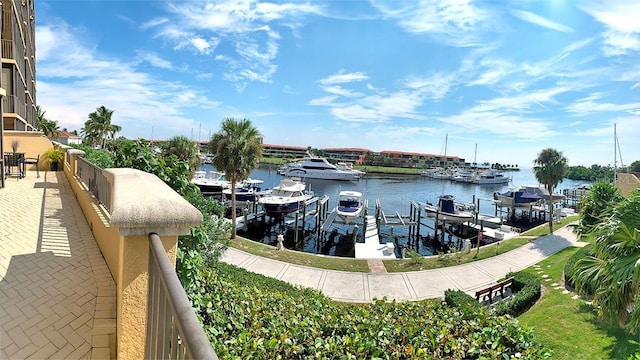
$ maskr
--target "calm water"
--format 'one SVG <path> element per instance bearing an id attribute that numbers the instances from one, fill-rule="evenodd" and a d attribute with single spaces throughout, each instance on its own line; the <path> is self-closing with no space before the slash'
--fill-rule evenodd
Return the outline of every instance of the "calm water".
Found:
<path id="1" fill-rule="evenodd" d="M 437 203 L 439 196 L 443 194 L 453 195 L 457 201 L 471 203 L 474 199 L 480 199 L 480 213 L 492 214 L 494 208 L 489 201 L 482 200 L 492 198 L 494 192 L 503 192 L 513 186 L 538 184 L 531 169 L 524 169 L 517 172 L 506 172 L 505 175 L 513 179 L 508 185 L 479 185 L 453 182 L 448 180 L 437 180 L 425 178 L 418 175 L 393 175 L 367 174 L 361 181 L 351 182 L 311 179 L 305 181 L 316 196 L 329 195 L 329 209 L 333 209 L 338 193 L 343 190 L 354 190 L 362 192 L 369 203 L 369 211 L 373 211 L 376 199 L 380 200 L 384 212 L 388 216 L 397 212 L 402 215 L 409 215 L 411 201 L 422 203 L 426 202 Z M 322 238 L 318 239 L 315 232 L 310 230 L 305 232 L 304 240 L 295 243 L 292 228 L 280 225 L 252 229 L 244 235 L 254 240 L 269 244 L 275 245 L 277 233 L 285 233 L 285 247 L 307 252 L 343 256 L 353 256 L 352 234 L 354 225 L 335 225 L 335 231 Z M 259 168 L 252 172 L 251 178 L 263 180 L 265 189 L 278 185 L 283 176 L 278 174 L 275 168 Z M 398 245 L 405 245 L 408 240 L 408 230 L 400 226 L 394 226 L 394 237 Z M 565 179 L 558 187 L 558 193 L 563 189 L 571 189 L 585 182 Z M 434 251 L 426 238 L 419 249 L 422 254 L 431 255 Z M 383 238 L 389 235 L 389 229 L 383 226 L 380 233 Z M 422 227 L 420 231 L 422 236 L 434 231 Z M 307 229 L 313 225 L 315 221 L 308 221 Z"/>

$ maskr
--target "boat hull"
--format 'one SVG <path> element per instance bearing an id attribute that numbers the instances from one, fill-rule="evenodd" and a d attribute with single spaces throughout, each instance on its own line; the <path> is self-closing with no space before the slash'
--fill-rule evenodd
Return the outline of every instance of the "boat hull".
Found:
<path id="1" fill-rule="evenodd" d="M 295 168 L 291 168 L 287 170 L 286 175 L 288 177 L 297 177 L 305 179 L 319 179 L 330 180 L 349 181 L 358 180 L 360 177 L 360 173 L 354 171 L 332 170 L 319 170 L 313 169 Z"/>
<path id="2" fill-rule="evenodd" d="M 285 203 L 263 203 L 263 209 L 269 216 L 274 217 L 281 217 L 294 212 L 299 211 L 304 209 L 305 205 L 305 201 L 295 201 L 297 202 Z"/>

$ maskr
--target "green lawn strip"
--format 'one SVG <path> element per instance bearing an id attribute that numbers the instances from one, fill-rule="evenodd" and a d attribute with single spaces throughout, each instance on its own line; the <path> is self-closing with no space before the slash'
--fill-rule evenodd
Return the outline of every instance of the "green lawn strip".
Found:
<path id="1" fill-rule="evenodd" d="M 580 299 L 572 299 L 573 294 L 562 294 L 563 289 L 553 289 L 552 283 L 561 284 L 561 280 L 564 266 L 568 258 L 579 249 L 571 247 L 561 251 L 540 263 L 541 270 L 550 277 L 552 281 L 545 281 L 535 269 L 529 267 L 526 271 L 539 275 L 546 290 L 541 299 L 527 312 L 518 318 L 522 324 L 534 328 L 536 339 L 553 351 L 553 359 L 625 359 L 639 349 L 634 343 L 634 338 L 615 325 L 609 325 L 598 320 L 596 310 Z"/>
<path id="2" fill-rule="evenodd" d="M 549 230 L 548 223 L 544 223 L 534 228 L 524 232 L 520 235 L 527 236 L 543 236 L 549 234 Z M 569 224 L 570 223 L 579 220 L 579 215 L 573 215 L 561 219 L 559 223 L 554 223 L 554 231 Z"/>
<path id="3" fill-rule="evenodd" d="M 517 237 L 493 244 L 482 246 L 478 252 L 474 248 L 468 255 L 462 252 L 458 252 L 449 254 L 426 257 L 419 260 L 410 259 L 382 260 L 388 272 L 397 272 L 416 271 L 443 268 L 467 263 L 492 257 L 500 254 L 520 247 L 530 242 L 533 239 Z"/>
<path id="4" fill-rule="evenodd" d="M 237 236 L 232 242 L 231 246 L 248 253 L 293 264 L 325 269 L 353 272 L 369 272 L 367 260 L 318 255 L 290 250 L 284 250 L 280 251 L 271 246 Z"/>

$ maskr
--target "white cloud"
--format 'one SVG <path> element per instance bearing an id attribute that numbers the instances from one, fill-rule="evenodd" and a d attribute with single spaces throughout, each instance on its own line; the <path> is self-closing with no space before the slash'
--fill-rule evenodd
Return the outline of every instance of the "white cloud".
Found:
<path id="1" fill-rule="evenodd" d="M 512 14 L 522 20 L 539 26 L 558 31 L 563 32 L 575 32 L 571 27 L 566 26 L 545 18 L 536 14 L 527 11 L 517 10 L 512 10 Z"/>
<path id="2" fill-rule="evenodd" d="M 340 86 L 328 86 L 323 88 L 324 91 L 328 93 L 337 95 L 345 97 L 359 97 L 364 95 L 362 93 L 346 89 Z"/>
<path id="3" fill-rule="evenodd" d="M 630 52 L 636 52 L 640 51 L 640 15 L 640 2 L 634 1 L 621 0 L 599 1 L 595 0 L 585 2 L 581 4 L 581 8 L 605 26 L 607 29 L 603 34 L 603 51 L 606 56 L 611 56 L 624 55 Z"/>
<path id="4" fill-rule="evenodd" d="M 140 71 L 135 68 L 141 59 L 160 67 L 172 66 L 170 63 L 150 53 L 140 53 L 141 57 L 129 63 L 108 58 L 94 49 L 85 47 L 75 36 L 81 32 L 63 23 L 57 23 L 53 26 L 43 25 L 36 27 L 36 36 L 38 40 L 38 102 L 51 118 L 58 121 L 61 128 L 65 127 L 79 130 L 87 119 L 87 115 L 102 105 L 114 111 L 113 122 L 123 127 L 123 135 L 132 134 L 149 133 L 152 127 L 160 128 L 169 133 L 183 133 L 185 128 L 193 127 L 194 122 L 185 112 L 196 106 L 207 108 L 215 108 L 220 104 L 209 100 L 196 90 L 176 81 L 163 81 L 148 73 Z M 64 57 L 52 55 L 64 53 Z"/>
<path id="5" fill-rule="evenodd" d="M 156 54 L 155 53 L 139 51 L 138 54 L 139 60 L 147 62 L 153 66 L 158 68 L 165 69 L 172 69 L 173 67 L 170 61 L 163 59 Z"/>
<path id="6" fill-rule="evenodd" d="M 341 70 L 339 73 L 329 76 L 318 81 L 320 84 L 327 85 L 347 83 L 367 80 L 368 76 L 364 73 L 360 72 L 350 73 L 345 73 Z"/>
<path id="7" fill-rule="evenodd" d="M 396 19 L 401 27 L 407 32 L 415 34 L 425 34 L 439 42 L 456 46 L 475 46 L 483 44 L 482 36 L 485 31 L 491 30 L 491 23 L 495 21 L 496 14 L 492 14 L 487 8 L 481 8 L 474 5 L 472 0 L 447 0 L 443 1 L 431 0 L 416 2 L 388 2 L 372 0 L 372 5 L 386 17 Z"/>

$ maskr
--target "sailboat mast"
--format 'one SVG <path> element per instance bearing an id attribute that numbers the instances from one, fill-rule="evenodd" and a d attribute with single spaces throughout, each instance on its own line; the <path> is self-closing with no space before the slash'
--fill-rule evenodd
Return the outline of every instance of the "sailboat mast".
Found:
<path id="1" fill-rule="evenodd" d="M 617 136 L 616 123 L 614 123 L 614 169 L 613 182 L 615 186 L 617 175 L 617 148 L 618 150 L 617 143 Z"/>
<path id="2" fill-rule="evenodd" d="M 448 166 L 447 149 L 448 138 L 448 134 L 447 132 L 445 139 L 444 156 L 445 166 L 445 170 Z"/>

